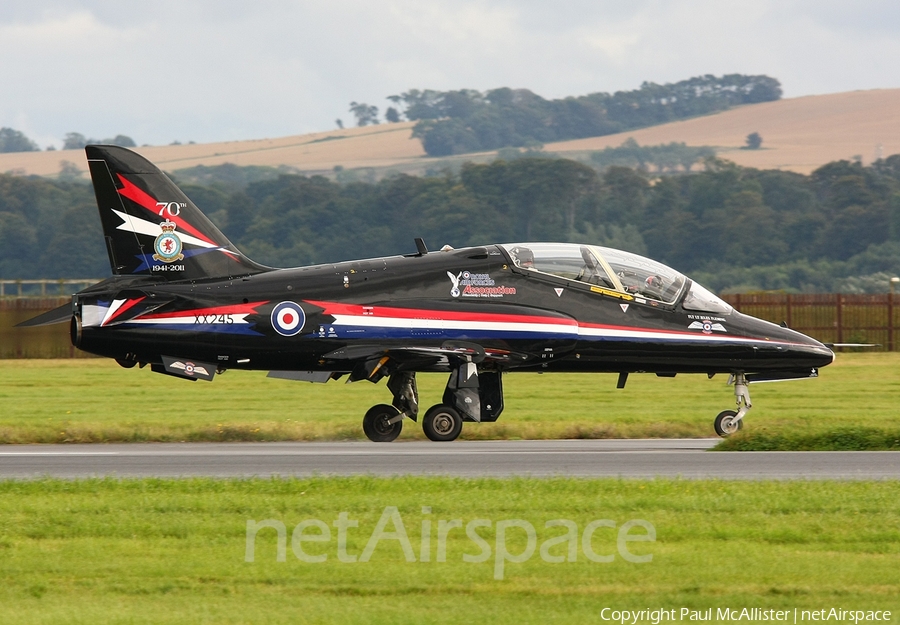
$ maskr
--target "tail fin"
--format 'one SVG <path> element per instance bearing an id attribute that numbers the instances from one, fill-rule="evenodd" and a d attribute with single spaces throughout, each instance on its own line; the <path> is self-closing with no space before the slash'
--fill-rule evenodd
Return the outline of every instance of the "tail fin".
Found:
<path id="1" fill-rule="evenodd" d="M 262 272 L 269 269 L 252 261 L 241 253 L 167 176 L 145 158 L 125 148 L 114 146 L 89 145 L 85 148 L 113 274 L 158 276 L 166 280 L 192 280 L 213 277 L 234 277 Z"/>

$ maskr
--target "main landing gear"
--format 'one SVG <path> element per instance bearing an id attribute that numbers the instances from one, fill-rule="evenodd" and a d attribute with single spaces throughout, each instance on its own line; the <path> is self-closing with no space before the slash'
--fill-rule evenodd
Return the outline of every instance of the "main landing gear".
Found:
<path id="1" fill-rule="evenodd" d="M 391 405 L 383 404 L 379 404 L 369 409 L 366 413 L 363 420 L 363 430 L 369 440 L 376 442 L 390 442 L 396 439 L 399 435 L 402 429 L 402 420 L 403 416 L 400 410 Z"/>
<path id="2" fill-rule="evenodd" d="M 453 441 L 459 437 L 464 421 L 485 422 L 496 421 L 503 408 L 501 374 L 499 370 L 478 371 L 476 364 L 470 360 L 465 360 L 452 370 L 443 395 L 442 403 L 433 406 L 426 411 L 422 419 L 423 431 L 428 439 L 438 442 Z M 393 394 L 392 405 L 382 404 L 374 406 L 364 415 L 363 430 L 369 440 L 376 442 L 389 442 L 395 440 L 401 432 L 404 417 L 418 421 L 418 396 L 414 372 L 395 372 L 389 377 L 388 388 Z"/>
<path id="3" fill-rule="evenodd" d="M 461 434 L 463 420 L 459 413 L 451 407 L 441 404 L 432 407 L 428 410 L 423 418 L 422 426 L 426 437 L 433 441 L 439 442 L 452 441 L 456 439 Z"/>
<path id="4" fill-rule="evenodd" d="M 418 414 L 418 394 L 414 372 L 399 372 L 390 376 L 387 387 L 393 394 L 393 405 L 381 404 L 374 406 L 367 411 L 363 420 L 363 430 L 369 440 L 376 442 L 391 442 L 398 437 L 402 429 L 402 422 L 404 417 L 408 417 L 415 421 Z"/>
<path id="5" fill-rule="evenodd" d="M 726 410 L 719 413 L 715 419 L 714 426 L 716 433 L 721 437 L 728 437 L 743 428 L 743 419 L 752 406 L 751 399 L 749 394 L 747 378 L 743 372 L 738 372 L 731 375 L 727 384 L 733 384 L 737 411 L 731 410 Z"/>

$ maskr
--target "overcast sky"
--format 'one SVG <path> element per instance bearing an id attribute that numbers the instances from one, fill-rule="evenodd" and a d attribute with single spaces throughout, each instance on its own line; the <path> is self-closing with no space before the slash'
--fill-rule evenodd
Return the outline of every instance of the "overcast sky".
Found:
<path id="1" fill-rule="evenodd" d="M 766 74 L 780 79 L 786 97 L 863 89 L 900 87 L 900 3 L 896 0 L 654 0 L 480 0 L 335 0 L 312 2 L 280 0 L 34 0 L 0 3 L 0 125 L 19 129 L 45 147 L 73 131 L 98 139 L 126 133 L 140 144 L 168 144 L 175 140 L 205 142 L 284 136 L 333 128 L 337 117 L 352 126 L 349 101 L 367 102 L 385 110 L 387 96 L 415 88 L 485 90 L 502 86 L 529 89 L 546 98 L 637 88 L 643 81 L 672 82 L 702 74 Z"/>

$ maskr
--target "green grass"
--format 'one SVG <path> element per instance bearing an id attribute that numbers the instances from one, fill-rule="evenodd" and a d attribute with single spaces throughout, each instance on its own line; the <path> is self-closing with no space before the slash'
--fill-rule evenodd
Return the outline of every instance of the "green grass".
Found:
<path id="1" fill-rule="evenodd" d="M 900 450 L 900 427 L 890 430 L 856 426 L 838 428 L 822 431 L 804 432 L 763 430 L 756 432 L 740 432 L 722 441 L 715 447 L 716 451 L 872 451 Z"/>
<path id="2" fill-rule="evenodd" d="M 265 372 L 229 371 L 211 383 L 185 381 L 137 369 L 124 370 L 108 359 L 81 360 L 0 360 L 0 443 L 28 443 L 150 441 L 331 440 L 362 439 L 361 418 L 370 405 L 391 401 L 385 384 L 331 382 L 317 385 L 265 378 Z M 506 408 L 497 424 L 465 424 L 462 437 L 471 439 L 532 438 L 608 438 L 713 436 L 712 420 L 719 411 L 733 407 L 733 394 L 724 376 L 681 375 L 674 379 L 632 374 L 625 389 L 615 389 L 615 374 L 556 374 L 514 373 L 504 377 Z M 845 428 L 867 428 L 891 436 L 897 431 L 900 400 L 900 353 L 841 354 L 834 365 L 822 369 L 819 379 L 751 386 L 754 407 L 746 420 L 746 434 L 791 432 L 811 436 Z M 446 380 L 444 374 L 419 375 L 422 410 L 439 401 Z M 421 428 L 407 420 L 401 439 L 423 439 Z"/>
<path id="3" fill-rule="evenodd" d="M 0 482 L 0 623 L 595 623 L 602 607 L 619 609 L 719 607 L 889 609 L 900 615 L 900 487 L 897 482 L 735 482 L 667 480 L 485 479 L 356 477 L 295 480 L 113 480 Z M 618 527 L 630 519 L 644 519 L 656 527 L 656 542 L 629 543 L 632 553 L 653 556 L 649 563 L 631 563 L 617 555 L 614 529 L 598 529 L 593 545 L 597 553 L 615 555 L 613 563 L 588 562 L 579 543 L 576 562 L 547 563 L 536 553 L 524 563 L 506 563 L 502 581 L 494 578 L 494 555 L 484 563 L 463 562 L 462 555 L 480 550 L 460 529 L 449 533 L 446 562 L 435 562 L 436 529 L 432 529 L 432 561 L 407 562 L 397 540 L 380 542 L 369 562 L 338 562 L 335 529 L 329 543 L 305 543 L 307 553 L 328 555 L 325 563 L 303 563 L 292 553 L 289 533 L 286 562 L 277 562 L 275 531 L 265 529 L 257 536 L 254 562 L 245 562 L 247 520 L 277 519 L 290 530 L 305 519 L 318 519 L 330 526 L 342 511 L 360 524 L 349 530 L 348 553 L 359 556 L 386 506 L 396 506 L 418 559 L 422 520 L 488 519 L 493 525 L 479 530 L 494 550 L 496 522 L 519 518 L 535 525 L 539 544 L 563 531 L 543 525 L 550 519 L 569 519 L 581 530 L 592 520 L 609 519 Z M 525 547 L 524 531 L 509 532 L 508 551 L 519 554 Z M 555 546 L 550 555 L 565 555 L 565 546 Z"/>

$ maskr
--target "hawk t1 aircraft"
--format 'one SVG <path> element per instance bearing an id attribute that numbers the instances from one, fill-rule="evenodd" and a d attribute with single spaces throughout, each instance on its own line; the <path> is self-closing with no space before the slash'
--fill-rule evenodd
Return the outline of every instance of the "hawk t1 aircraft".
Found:
<path id="1" fill-rule="evenodd" d="M 420 419 L 416 372 L 442 372 L 450 374 L 442 400 L 421 415 L 424 432 L 434 442 L 458 438 L 464 422 L 493 422 L 503 411 L 502 375 L 512 371 L 615 372 L 621 389 L 630 373 L 646 372 L 669 378 L 679 373 L 729 374 L 737 409 L 720 412 L 713 425 L 724 437 L 740 429 L 751 404 L 747 383 L 812 377 L 835 357 L 830 348 L 798 332 L 739 313 L 702 286 L 663 264 L 621 250 L 567 243 L 513 243 L 429 252 L 420 238 L 415 254 L 284 269 L 266 268 L 243 255 L 163 172 L 139 155 L 122 147 L 93 145 L 86 150 L 113 276 L 74 295 L 71 304 L 26 322 L 29 326 L 70 320 L 72 344 L 87 352 L 115 359 L 123 367 L 148 366 L 155 372 L 192 380 L 210 380 L 227 369 L 268 370 L 271 377 L 317 382 L 345 377 L 350 381 L 386 379 L 392 401 L 372 407 L 364 416 L 363 429 L 369 440 L 383 442 L 396 439 L 405 419 Z"/>

